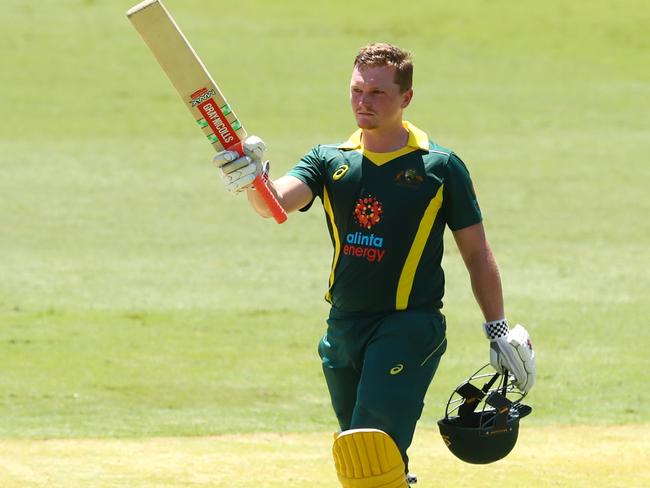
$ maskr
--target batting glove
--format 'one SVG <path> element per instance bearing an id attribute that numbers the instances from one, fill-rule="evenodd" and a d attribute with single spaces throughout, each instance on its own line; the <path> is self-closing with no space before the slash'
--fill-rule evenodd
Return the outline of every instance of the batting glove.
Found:
<path id="1" fill-rule="evenodd" d="M 265 144 L 262 139 L 256 136 L 250 136 L 243 142 L 244 157 L 235 151 L 222 151 L 216 154 L 213 159 L 214 164 L 220 169 L 221 177 L 227 190 L 232 193 L 238 193 L 251 186 L 256 177 L 261 174 L 268 178 L 268 163 L 262 164 L 265 148 Z"/>
<path id="2" fill-rule="evenodd" d="M 535 354 L 529 334 L 522 325 L 517 324 L 514 329 L 510 330 L 506 319 L 484 323 L 484 332 L 490 341 L 490 362 L 497 372 L 502 373 L 506 370 L 512 373 L 515 378 L 515 386 L 524 393 L 528 393 L 535 382 L 536 374 Z"/>

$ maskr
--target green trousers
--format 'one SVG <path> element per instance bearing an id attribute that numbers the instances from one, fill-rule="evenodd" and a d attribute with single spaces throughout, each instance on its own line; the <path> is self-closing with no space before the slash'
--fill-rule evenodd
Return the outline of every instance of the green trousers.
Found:
<path id="1" fill-rule="evenodd" d="M 408 461 L 407 450 L 411 443 L 417 422 L 422 412 L 426 392 L 432 380 L 442 355 L 446 351 L 445 318 L 438 310 L 410 310 L 370 315 L 343 313 L 332 308 L 327 323 L 329 328 L 319 344 L 319 352 L 333 407 L 341 430 L 361 428 L 377 428 L 389 434 L 396 443 L 407 467 Z"/>

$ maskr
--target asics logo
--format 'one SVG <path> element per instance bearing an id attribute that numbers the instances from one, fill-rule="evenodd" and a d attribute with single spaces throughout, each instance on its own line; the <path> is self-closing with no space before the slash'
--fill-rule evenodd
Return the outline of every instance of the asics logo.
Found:
<path id="1" fill-rule="evenodd" d="M 404 365 L 400 363 L 401 364 L 398 364 L 389 370 L 390 375 L 396 375 L 402 372 L 404 368 Z"/>
<path id="2" fill-rule="evenodd" d="M 337 181 L 341 178 L 347 173 L 349 169 L 349 165 L 341 165 L 333 174 L 333 181 Z"/>

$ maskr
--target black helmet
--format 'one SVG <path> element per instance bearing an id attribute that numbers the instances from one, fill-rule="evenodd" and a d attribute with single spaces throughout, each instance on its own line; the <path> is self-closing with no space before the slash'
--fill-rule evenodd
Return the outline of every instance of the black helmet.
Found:
<path id="1" fill-rule="evenodd" d="M 512 450 L 517 441 L 520 419 L 532 412 L 532 408 L 519 402 L 526 396 L 514 387 L 514 377 L 506 371 L 502 374 L 483 371 L 490 365 L 486 365 L 455 389 L 447 404 L 444 418 L 438 421 L 439 430 L 446 445 L 455 456 L 466 462 L 476 464 L 487 464 L 503 458 Z"/>

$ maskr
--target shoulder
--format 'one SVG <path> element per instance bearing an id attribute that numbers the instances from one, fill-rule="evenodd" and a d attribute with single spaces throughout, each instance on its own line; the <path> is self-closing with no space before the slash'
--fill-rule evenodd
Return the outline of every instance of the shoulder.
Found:
<path id="1" fill-rule="evenodd" d="M 342 147 L 344 143 L 342 141 L 337 143 L 319 144 L 313 148 L 318 151 L 318 153 L 325 157 L 334 155 L 338 156 L 342 154 L 350 151 L 350 149 L 346 149 Z"/>
<path id="2" fill-rule="evenodd" d="M 442 146 L 430 140 L 428 153 L 425 153 L 423 159 L 428 170 L 434 173 L 447 185 L 456 182 L 470 180 L 470 173 L 464 161 L 452 150 Z"/>
<path id="3" fill-rule="evenodd" d="M 439 145 L 433 141 L 429 140 L 429 146 L 427 151 L 420 149 L 420 154 L 421 154 L 426 166 L 433 169 L 435 168 L 445 170 L 447 167 L 454 154 L 453 151 L 445 147 Z"/>
<path id="4" fill-rule="evenodd" d="M 444 158 L 449 158 L 453 152 L 452 150 L 442 146 L 431 140 L 429 140 L 429 154 L 431 154 L 446 157 Z"/>
<path id="5" fill-rule="evenodd" d="M 467 168 L 463 160 L 452 150 L 442 146 L 430 140 L 429 143 L 429 147 L 428 158 L 437 162 L 447 169 L 453 170 L 461 168 L 466 171 Z"/>
<path id="6" fill-rule="evenodd" d="M 337 167 L 345 163 L 350 155 L 353 151 L 346 149 L 340 147 L 342 143 L 334 143 L 330 144 L 319 144 L 311 148 L 309 152 L 302 158 L 302 161 L 320 165 L 325 168 L 331 165 Z"/>
<path id="7" fill-rule="evenodd" d="M 329 144 L 318 144 L 314 146 L 309 150 L 308 154 L 313 155 L 319 157 L 325 157 L 340 154 L 345 151 L 339 147 L 343 144 L 341 143 L 333 143 Z"/>

